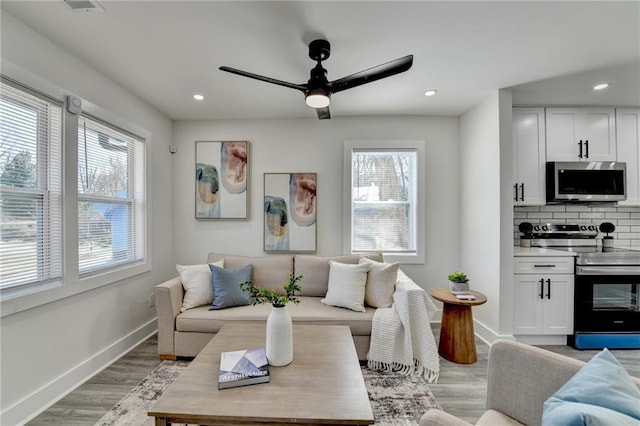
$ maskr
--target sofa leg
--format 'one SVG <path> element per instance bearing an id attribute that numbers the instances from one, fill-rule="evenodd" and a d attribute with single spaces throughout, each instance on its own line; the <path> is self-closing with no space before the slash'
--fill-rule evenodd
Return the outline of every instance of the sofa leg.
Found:
<path id="1" fill-rule="evenodd" d="M 160 354 L 159 356 L 161 360 L 168 360 L 173 361 L 177 360 L 177 356 L 176 355 L 166 354 Z"/>

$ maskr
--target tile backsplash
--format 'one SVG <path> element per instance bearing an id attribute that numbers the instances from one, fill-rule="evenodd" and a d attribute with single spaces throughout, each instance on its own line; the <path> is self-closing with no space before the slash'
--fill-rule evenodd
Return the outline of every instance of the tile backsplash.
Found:
<path id="1" fill-rule="evenodd" d="M 548 223 L 571 223 L 599 225 L 604 222 L 611 222 L 615 227 L 615 231 L 609 235 L 614 237 L 616 247 L 640 247 L 640 207 L 590 207 L 585 205 L 567 204 L 559 204 L 557 205 L 514 207 L 514 244 L 519 246 L 521 233 L 518 229 L 518 225 L 523 222 L 529 222 L 533 224 Z M 602 238 L 606 234 L 600 233 L 597 238 Z"/>

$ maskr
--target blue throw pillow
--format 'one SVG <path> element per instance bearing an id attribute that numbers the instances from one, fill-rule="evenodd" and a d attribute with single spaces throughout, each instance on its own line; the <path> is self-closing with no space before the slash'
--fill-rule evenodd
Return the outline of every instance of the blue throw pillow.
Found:
<path id="1" fill-rule="evenodd" d="M 249 295 L 241 290 L 240 285 L 244 282 L 252 279 L 252 275 L 253 265 L 249 264 L 235 269 L 226 269 L 210 264 L 211 276 L 213 292 L 213 300 L 209 310 L 217 310 L 237 306 L 250 305 Z"/>
<path id="2" fill-rule="evenodd" d="M 595 356 L 566 383 L 544 403 L 543 414 L 543 425 L 558 425 L 569 426 L 588 425 L 592 426 L 607 425 L 640 425 L 640 391 L 624 368 L 606 348 Z"/>

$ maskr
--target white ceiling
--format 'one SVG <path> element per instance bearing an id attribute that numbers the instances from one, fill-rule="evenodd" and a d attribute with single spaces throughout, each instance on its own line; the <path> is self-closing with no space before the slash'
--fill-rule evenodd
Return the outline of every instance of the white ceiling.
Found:
<path id="1" fill-rule="evenodd" d="M 333 95 L 331 107 L 332 117 L 371 115 L 458 115 L 471 108 L 496 89 L 513 87 L 514 104 L 640 105 L 640 1 L 615 2 L 462 1 L 373 1 L 222 2 L 218 1 L 101 1 L 103 12 L 74 12 L 60 0 L 38 1 L 1 1 L 1 8 L 158 109 L 172 119 L 315 118 L 315 111 L 305 106 L 301 92 L 218 71 L 222 64 L 294 83 L 305 83 L 314 64 L 308 57 L 308 41 L 324 37 L 332 43 L 331 57 L 323 63 L 331 81 L 408 54 L 414 54 L 414 66 L 407 72 Z M 612 87 L 604 92 L 594 92 L 589 88 L 598 81 L 609 81 Z M 190 96 L 196 92 L 205 94 L 207 100 L 195 103 Z M 438 88 L 438 95 L 428 98 L 422 94 L 429 88 Z"/>

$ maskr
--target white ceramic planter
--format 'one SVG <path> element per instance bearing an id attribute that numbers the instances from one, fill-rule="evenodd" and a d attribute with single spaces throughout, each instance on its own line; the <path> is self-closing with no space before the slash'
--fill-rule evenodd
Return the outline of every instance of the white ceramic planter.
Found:
<path id="1" fill-rule="evenodd" d="M 456 294 L 460 294 L 465 293 L 469 291 L 469 283 L 461 283 L 453 282 L 449 281 L 449 286 L 451 293 Z"/>
<path id="2" fill-rule="evenodd" d="M 270 366 L 283 366 L 292 362 L 293 358 L 292 322 L 290 314 L 285 306 L 278 307 L 273 306 L 271 311 L 267 318 L 266 329 L 266 355 Z"/>

